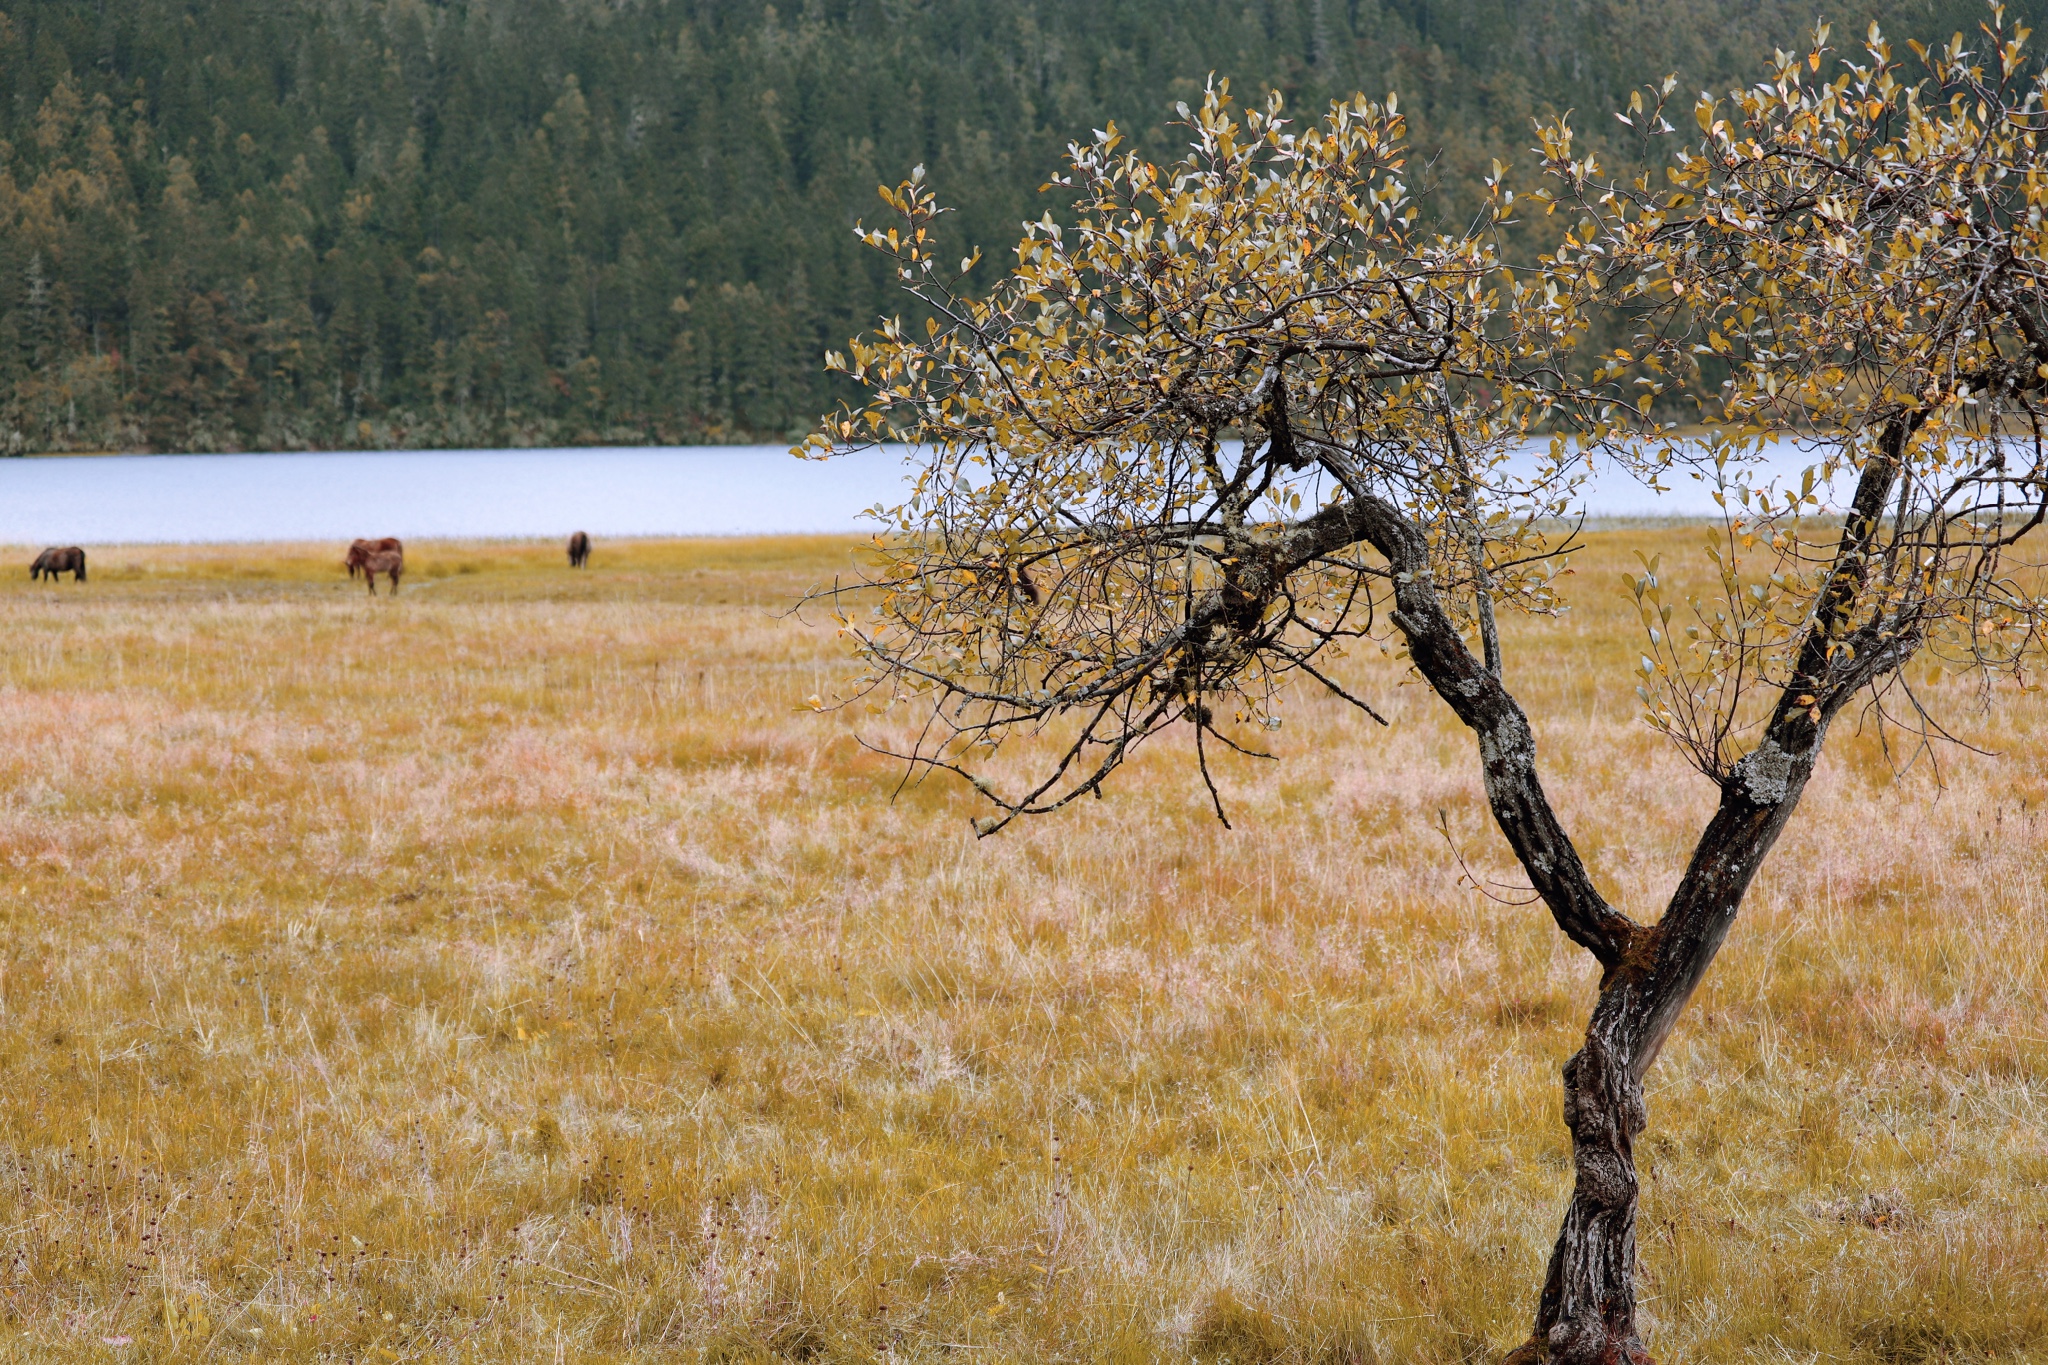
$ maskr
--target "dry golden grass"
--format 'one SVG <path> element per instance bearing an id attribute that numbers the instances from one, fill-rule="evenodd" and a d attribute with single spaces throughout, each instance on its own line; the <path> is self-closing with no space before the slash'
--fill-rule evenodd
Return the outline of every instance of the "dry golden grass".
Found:
<path id="1" fill-rule="evenodd" d="M 89 585 L 0 581 L 0 1303 L 6 1360 L 880 1360 L 1433 1362 L 1475 1359 L 1521 1339 L 1567 1185 L 1557 1077 L 1594 990 L 1590 964 L 1533 908 L 1463 890 L 1435 820 L 1439 810 L 1477 873 L 1514 882 L 1480 804 L 1473 747 L 1427 694 L 1378 657 L 1352 665 L 1391 731 L 1304 694 L 1291 704 L 1282 764 L 1228 770 L 1236 833 L 1210 820 L 1183 755 L 1162 749 L 1131 769 L 1112 798 L 976 843 L 971 794 L 940 780 L 896 791 L 898 772 L 851 743 L 855 717 L 799 709 L 844 669 L 831 634 L 774 613 L 849 555 L 841 541 L 599 544 L 593 571 L 570 575 L 555 545 L 416 545 L 404 594 L 372 603 L 338 574 L 336 546 L 95 550 Z M 1968 731 L 1995 739 L 2005 757 L 1945 756 L 1946 792 L 1917 772 L 1895 783 L 1871 739 L 1844 733 L 1651 1083 L 1642 1242 L 1649 1339 L 1666 1362 L 2048 1359 L 2048 1033 L 2040 1008 L 2048 978 L 2048 705 L 2010 696 Z M 1570 622 L 1511 631 L 1509 670 L 1535 716 L 1553 787 L 1599 878 L 1641 914 L 1669 887 L 1711 796 L 1634 717 L 1631 616 L 1613 586 L 1629 552 L 1693 534 L 1603 533 L 1579 558 Z"/>

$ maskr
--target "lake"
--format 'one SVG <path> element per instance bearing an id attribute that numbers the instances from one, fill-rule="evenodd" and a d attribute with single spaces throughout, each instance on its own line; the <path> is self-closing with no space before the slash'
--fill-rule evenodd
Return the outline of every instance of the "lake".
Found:
<path id="1" fill-rule="evenodd" d="M 781 445 L 233 455 L 112 456 L 0 459 L 0 542 L 16 544 L 315 540 L 387 535 L 415 538 L 557 537 L 579 528 L 598 536 L 717 536 L 815 532 L 848 533 L 869 529 L 859 514 L 872 505 L 897 501 L 904 471 L 896 452 L 874 451 L 823 462 L 797 460 Z M 1716 511 L 1704 486 L 1681 475 L 1661 497 L 1609 470 L 1595 479 L 1585 502 L 1592 516 L 1604 518 L 1700 517 Z M 1791 449 L 1773 453 L 1772 466 L 1795 472 L 1807 459 Z"/>

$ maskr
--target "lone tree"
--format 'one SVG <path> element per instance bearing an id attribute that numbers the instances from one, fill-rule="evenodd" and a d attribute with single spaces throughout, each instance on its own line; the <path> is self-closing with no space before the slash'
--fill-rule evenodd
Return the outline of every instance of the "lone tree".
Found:
<path id="1" fill-rule="evenodd" d="M 1980 38 L 1926 52 L 1909 79 L 1874 29 L 1859 62 L 1833 59 L 1822 28 L 1810 53 L 1776 58 L 1763 84 L 1695 108 L 1700 138 L 1668 154 L 1662 178 L 1610 184 L 1562 123 L 1542 128 L 1548 188 L 1519 199 L 1496 177 L 1467 232 L 1425 229 L 1404 176 L 1403 127 L 1394 100 L 1339 102 L 1316 127 L 1291 128 L 1276 97 L 1240 117 L 1219 84 L 1185 120 L 1191 151 L 1164 168 L 1126 151 L 1113 127 L 1069 149 L 1072 221 L 1029 224 L 1012 270 L 977 298 L 936 257 L 936 201 L 919 174 L 884 195 L 901 222 L 869 232 L 932 315 L 920 336 L 897 322 L 829 362 L 871 388 L 869 403 L 829 420 L 808 451 L 826 455 L 883 439 L 907 441 L 919 475 L 881 547 L 868 602 L 840 617 L 867 665 L 866 685 L 927 709 L 912 761 L 968 776 L 994 806 L 981 833 L 1100 790 L 1138 744 L 1172 726 L 1190 727 L 1203 777 L 1222 752 L 1258 752 L 1276 691 L 1296 674 L 1370 711 L 1328 668 L 1348 641 L 1387 639 L 1475 735 L 1492 815 L 1560 929 L 1604 968 L 1582 1048 L 1563 1066 L 1576 1181 L 1520 1363 L 1648 1361 L 1634 1322 L 1635 1140 L 1645 1125 L 1642 1082 L 1804 791 L 1832 723 L 1858 697 L 1920 742 L 1938 734 L 1900 671 L 1917 654 L 2024 685 L 2048 617 L 2028 552 L 2048 505 L 2040 407 L 2048 386 L 2043 79 L 1997 16 Z M 1689 463 L 1725 489 L 1711 597 L 1667 602 L 1653 562 L 1632 584 L 1647 634 L 1638 688 L 1647 716 L 1719 789 L 1719 804 L 1661 918 L 1632 918 L 1597 890 L 1543 789 L 1531 728 L 1503 672 L 1496 613 L 1559 613 L 1553 570 L 1589 448 L 1650 479 Z M 1018 731 L 1055 738 L 1040 781 L 1006 794 L 976 764 Z M 1804 442 L 1815 462 L 1795 488 L 1750 480 L 1743 459 L 1767 433 Z M 1511 270 L 1499 231 L 1518 212 L 1568 225 L 1550 254 Z M 1660 399 L 1694 401 L 1720 438 L 1690 446 L 1653 420 Z M 1661 147 L 1668 81 L 1620 115 Z M 1619 318 L 1630 344 L 1594 353 L 1595 317 Z"/>

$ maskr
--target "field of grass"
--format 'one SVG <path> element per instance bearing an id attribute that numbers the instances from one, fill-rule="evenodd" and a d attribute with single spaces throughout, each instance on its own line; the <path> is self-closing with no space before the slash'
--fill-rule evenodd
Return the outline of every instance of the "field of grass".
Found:
<path id="1" fill-rule="evenodd" d="M 1522 1340 L 1567 1183 L 1557 1078 L 1595 988 L 1592 969 L 1543 914 L 1463 887 L 1437 815 L 1478 877 L 1517 882 L 1485 818 L 1472 745 L 1425 690 L 1375 654 L 1346 674 L 1394 723 L 1387 731 L 1306 692 L 1290 700 L 1280 763 L 1224 770 L 1236 831 L 1215 824 L 1184 753 L 1165 746 L 1131 768 L 1110 798 L 976 842 L 973 793 L 947 780 L 911 785 L 852 738 L 892 718 L 802 708 L 846 670 L 832 631 L 780 613 L 849 560 L 845 541 L 607 543 L 574 575 L 554 545 L 415 545 L 403 594 L 370 602 L 326 546 L 94 549 L 88 585 L 0 580 L 0 1360 L 1221 1362 L 1350 1365 L 1478 1360 Z M 1641 1237 L 1647 1336 L 1663 1362 L 2048 1360 L 2048 702 L 2005 695 L 1988 715 L 1940 683 L 1960 730 L 2000 750 L 1893 777 L 1873 738 L 1848 724 L 1651 1082 Z M 1695 531 L 1604 532 L 1578 557 L 1569 621 L 1508 629 L 1508 670 L 1534 716 L 1552 788 L 1602 885 L 1637 914 L 1655 913 L 1712 798 L 1634 715 L 1634 633 L 1615 575 L 1653 542 L 1677 560 Z"/>

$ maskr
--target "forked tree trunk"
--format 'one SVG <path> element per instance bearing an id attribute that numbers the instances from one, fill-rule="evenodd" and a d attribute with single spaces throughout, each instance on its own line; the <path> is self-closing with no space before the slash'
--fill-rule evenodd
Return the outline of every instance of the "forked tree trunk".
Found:
<path id="1" fill-rule="evenodd" d="M 1512 1365 L 1649 1365 L 1635 1322 L 1636 1137 L 1645 1129 L 1642 1079 L 1728 932 L 1750 882 L 1802 794 L 1827 727 L 1823 711 L 1783 707 L 1756 748 L 1724 780 L 1721 800 L 1663 917 L 1654 926 L 1638 924 L 1609 905 L 1594 885 L 1554 812 L 1538 776 L 1533 731 L 1492 662 L 1475 658 L 1433 592 L 1422 534 L 1389 505 L 1361 496 L 1351 510 L 1357 532 L 1376 546 L 1396 569 L 1396 621 L 1416 667 L 1478 739 L 1487 796 L 1496 822 L 1563 931 L 1591 952 L 1606 970 L 1584 1044 L 1565 1069 L 1564 1117 L 1573 1139 L 1576 1187 L 1551 1260 L 1532 1338 L 1508 1358 Z"/>
<path id="2" fill-rule="evenodd" d="M 1750 882 L 1800 799 L 1825 730 L 1814 724 L 1807 747 L 1787 755 L 1768 742 L 1736 768 L 1663 919 L 1653 928 L 1639 929 L 1624 958 L 1609 968 L 1581 1050 L 1564 1067 L 1563 1117 L 1573 1141 L 1575 1187 L 1547 1272 L 1532 1339 L 1509 1355 L 1503 1365 L 1650 1365 L 1635 1322 L 1637 1177 L 1633 1143 L 1647 1124 L 1641 1081 L 1724 940 Z"/>
<path id="3" fill-rule="evenodd" d="M 1862 469 L 1829 574 L 1786 684 L 1757 744 L 1721 781 L 1721 799 L 1661 920 L 1641 925 L 1606 903 L 1557 818 L 1537 773 L 1534 735 L 1525 714 L 1502 682 L 1497 654 L 1476 659 L 1435 593 L 1426 534 L 1395 505 L 1350 479 L 1351 501 L 1324 508 L 1268 551 L 1275 562 L 1297 566 L 1362 539 L 1384 556 L 1393 572 L 1394 623 L 1405 638 L 1414 667 L 1477 738 L 1490 811 L 1562 932 L 1594 955 L 1605 970 L 1584 1045 L 1565 1067 L 1564 1118 L 1573 1136 L 1575 1189 L 1546 1277 L 1533 1335 L 1503 1365 L 1649 1365 L 1635 1322 L 1635 1223 L 1638 1185 L 1632 1148 L 1646 1123 L 1641 1081 L 1724 940 L 1752 880 L 1803 793 L 1832 718 L 1852 694 L 1912 656 L 1916 633 L 1885 630 L 1881 620 L 1850 628 L 1850 612 L 1863 583 L 1879 520 L 1921 416 L 1907 412 L 1888 425 L 1878 456 Z"/>
<path id="4" fill-rule="evenodd" d="M 1533 1336 L 1502 1365 L 1649 1365 L 1634 1319 L 1635 1214 L 1638 1185 L 1632 1144 L 1647 1122 L 1640 1084 L 1731 927 L 1748 887 L 1802 797 L 1833 717 L 1859 688 L 1902 665 L 1918 645 L 1917 632 L 1883 630 L 1881 620 L 1850 633 L 1845 623 L 1864 580 L 1881 513 L 1924 414 L 1906 413 L 1887 425 L 1879 455 L 1861 471 L 1826 583 L 1787 684 L 1757 745 L 1723 780 L 1720 801 L 1661 920 L 1649 927 L 1630 925 L 1619 952 L 1609 957 L 1591 945 L 1607 969 L 1582 1049 L 1565 1068 L 1564 1119 L 1573 1136 L 1576 1187 L 1549 1268 Z M 1539 795 L 1531 755 L 1529 789 Z"/>

